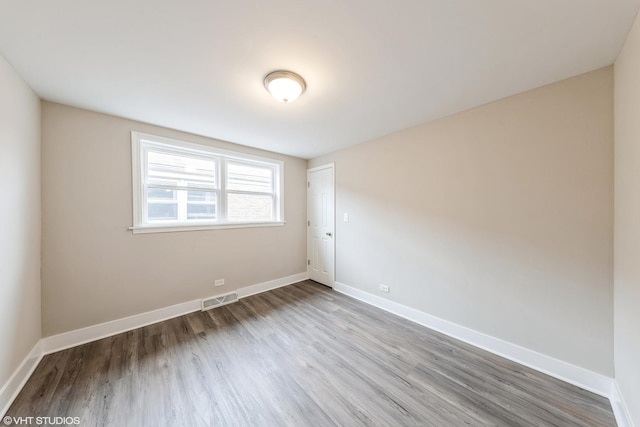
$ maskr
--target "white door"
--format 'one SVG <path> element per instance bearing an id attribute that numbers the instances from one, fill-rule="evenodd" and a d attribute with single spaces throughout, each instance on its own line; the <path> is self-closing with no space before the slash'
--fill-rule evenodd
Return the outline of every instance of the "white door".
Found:
<path id="1" fill-rule="evenodd" d="M 310 279 L 328 286 L 332 287 L 334 282 L 334 216 L 334 164 L 323 166 L 307 170 L 307 183 L 308 189 L 307 193 L 308 231 L 307 235 L 308 249 L 308 267 Z"/>

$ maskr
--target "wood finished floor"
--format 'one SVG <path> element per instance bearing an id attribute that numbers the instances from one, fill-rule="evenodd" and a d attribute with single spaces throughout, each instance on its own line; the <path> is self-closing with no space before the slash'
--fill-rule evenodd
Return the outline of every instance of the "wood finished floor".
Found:
<path id="1" fill-rule="evenodd" d="M 394 426 L 416 425 L 425 426 L 616 426 L 609 402 L 603 398 L 445 336 L 345 296 L 312 282 L 307 281 L 244 299 L 240 302 L 205 312 L 198 312 L 46 356 L 6 414 L 15 417 L 80 417 L 82 426 L 345 426 L 371 425 Z"/>

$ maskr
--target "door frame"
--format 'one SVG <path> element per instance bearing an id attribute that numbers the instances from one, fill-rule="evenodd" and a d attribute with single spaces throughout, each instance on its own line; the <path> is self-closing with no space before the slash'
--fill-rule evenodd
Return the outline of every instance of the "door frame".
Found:
<path id="1" fill-rule="evenodd" d="M 310 201 L 309 194 L 309 174 L 318 171 L 325 169 L 330 169 L 332 178 L 333 208 L 333 212 L 331 212 L 333 219 L 333 226 L 331 243 L 333 248 L 332 252 L 333 256 L 333 271 L 330 272 L 329 279 L 329 287 L 334 288 L 336 272 L 336 214 L 336 194 L 335 187 L 336 189 L 335 176 L 335 163 L 331 162 L 323 165 L 307 169 L 306 178 L 307 185 L 306 194 L 307 199 L 306 204 L 307 208 L 306 223 L 306 235 L 307 257 L 307 277 L 309 277 L 310 259 L 311 254 L 310 249 L 311 243 L 309 233 L 310 222 L 309 213 L 309 205 Z"/>

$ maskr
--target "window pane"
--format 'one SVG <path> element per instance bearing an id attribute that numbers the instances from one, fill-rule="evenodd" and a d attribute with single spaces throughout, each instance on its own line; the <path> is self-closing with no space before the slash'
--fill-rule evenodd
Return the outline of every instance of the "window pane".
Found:
<path id="1" fill-rule="evenodd" d="M 227 162 L 227 186 L 228 190 L 244 191 L 270 193 L 273 193 L 273 169 L 269 167 L 265 167 L 256 165 L 250 165 L 241 163 Z"/>
<path id="2" fill-rule="evenodd" d="M 270 195 L 261 195 L 241 194 L 229 193 L 227 199 L 228 203 L 227 210 L 227 216 L 229 221 L 269 221 L 273 219 L 273 197 Z"/>
<path id="3" fill-rule="evenodd" d="M 188 194 L 188 201 L 190 202 L 194 201 L 209 202 L 216 202 L 216 193 L 212 191 L 199 191 L 191 190 L 187 192 Z"/>
<path id="4" fill-rule="evenodd" d="M 216 213 L 215 215 L 216 207 L 214 204 L 187 204 L 187 219 L 192 220 L 216 220 Z"/>
<path id="5" fill-rule="evenodd" d="M 154 199 L 167 200 L 176 200 L 176 190 L 171 190 L 155 188 L 147 188 L 147 198 L 150 200 Z"/>
<path id="6" fill-rule="evenodd" d="M 178 220 L 178 208 L 177 204 L 173 203 L 148 203 L 148 217 L 149 221 L 155 221 Z"/>
<path id="7" fill-rule="evenodd" d="M 147 164 L 148 182 L 152 184 L 157 184 L 164 183 L 168 180 L 176 182 L 182 182 L 187 181 L 191 184 L 201 187 L 216 189 L 216 161 L 212 159 L 195 158 L 191 157 L 160 152 L 148 151 Z"/>

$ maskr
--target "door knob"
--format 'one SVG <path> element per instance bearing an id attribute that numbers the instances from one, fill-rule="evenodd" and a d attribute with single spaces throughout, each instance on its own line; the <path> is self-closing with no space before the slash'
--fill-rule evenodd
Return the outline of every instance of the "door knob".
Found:
<path id="1" fill-rule="evenodd" d="M 332 236 L 332 233 L 330 232 L 326 232 L 326 235 L 330 237 Z"/>

